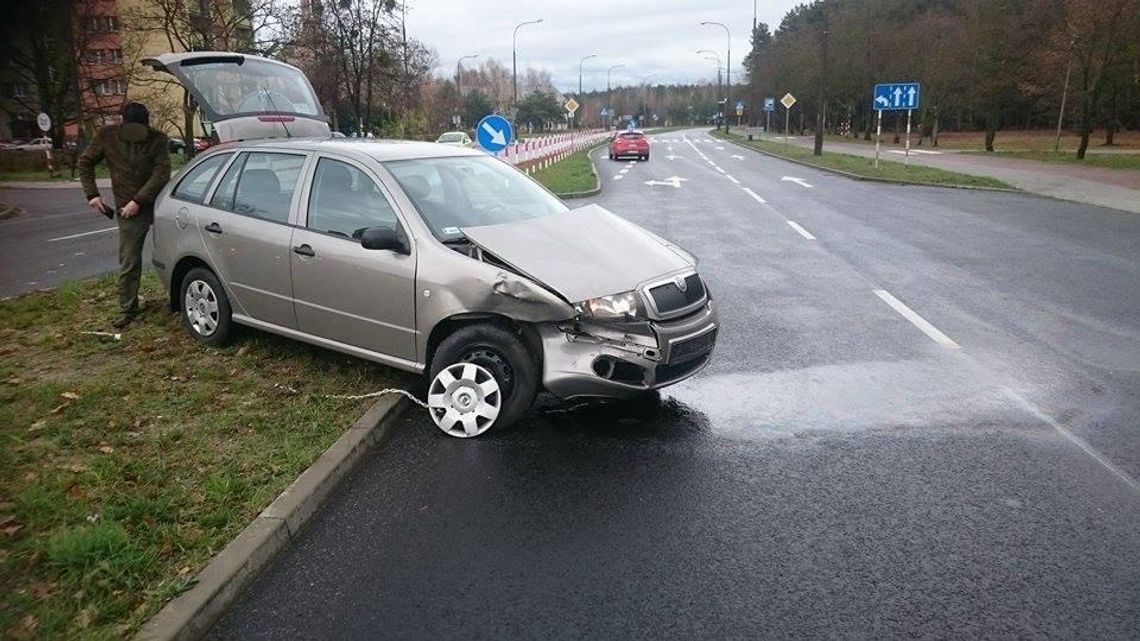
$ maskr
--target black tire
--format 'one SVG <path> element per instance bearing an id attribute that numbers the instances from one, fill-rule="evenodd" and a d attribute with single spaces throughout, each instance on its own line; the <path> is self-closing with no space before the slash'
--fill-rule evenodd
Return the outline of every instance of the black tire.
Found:
<path id="1" fill-rule="evenodd" d="M 497 325 L 481 323 L 462 327 L 443 340 L 436 349 L 430 366 L 429 383 L 446 367 L 461 362 L 472 362 L 485 368 L 495 377 L 503 396 L 501 408 L 493 428 L 500 429 L 514 423 L 529 410 L 536 396 L 540 380 L 538 365 L 517 334 Z"/>
<path id="2" fill-rule="evenodd" d="M 179 290 L 180 294 L 181 321 L 184 329 L 202 343 L 213 346 L 220 346 L 225 344 L 231 339 L 234 327 L 230 303 L 223 286 L 213 272 L 203 267 L 192 268 L 184 277 Z M 196 317 L 187 296 L 193 286 L 200 299 L 206 301 L 207 309 L 198 308 Z M 207 332 L 208 324 L 198 319 L 197 324 L 192 318 L 201 319 L 203 314 L 208 316 L 213 325 L 213 329 Z M 209 306 L 211 300 L 217 308 L 215 312 Z"/>
<path id="3" fill-rule="evenodd" d="M 642 160 L 647 161 L 649 161 L 649 155 L 648 153 L 643 156 Z"/>

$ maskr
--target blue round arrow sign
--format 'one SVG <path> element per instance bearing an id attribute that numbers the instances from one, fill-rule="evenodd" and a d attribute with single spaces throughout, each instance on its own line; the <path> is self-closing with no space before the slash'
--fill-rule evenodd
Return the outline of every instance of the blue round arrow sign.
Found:
<path id="1" fill-rule="evenodd" d="M 476 128 L 476 135 L 477 141 L 482 148 L 493 153 L 504 149 L 513 139 L 513 131 L 510 122 L 505 118 L 499 115 L 492 114 L 484 117 L 478 124 Z"/>

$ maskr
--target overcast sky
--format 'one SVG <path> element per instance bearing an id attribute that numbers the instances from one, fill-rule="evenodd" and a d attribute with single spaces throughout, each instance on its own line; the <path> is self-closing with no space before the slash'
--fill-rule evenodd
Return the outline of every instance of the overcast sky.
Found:
<path id="1" fill-rule="evenodd" d="M 612 85 L 640 83 L 644 76 L 656 73 L 650 83 L 694 82 L 703 79 L 715 79 L 715 63 L 695 53 L 699 49 L 712 49 L 724 58 L 726 41 L 723 28 L 701 25 L 702 20 L 725 22 L 732 34 L 732 65 L 734 84 L 741 71 L 740 62 L 750 47 L 749 39 L 753 15 L 753 3 L 748 0 L 476 0 L 409 0 L 407 20 L 408 35 L 435 49 L 440 60 L 436 73 L 453 77 L 457 60 L 463 55 L 479 54 L 480 59 L 464 61 L 464 67 L 490 57 L 498 59 L 510 69 L 512 32 L 516 23 L 542 18 L 544 23 L 524 26 L 518 31 L 518 65 L 520 72 L 528 66 L 550 70 L 556 87 L 564 91 L 577 91 L 578 63 L 583 56 L 593 53 L 599 57 L 586 61 L 583 90 L 605 89 L 607 68 L 618 63 L 626 66 L 611 73 Z M 788 10 L 804 0 L 757 0 L 757 18 L 775 28 Z"/>

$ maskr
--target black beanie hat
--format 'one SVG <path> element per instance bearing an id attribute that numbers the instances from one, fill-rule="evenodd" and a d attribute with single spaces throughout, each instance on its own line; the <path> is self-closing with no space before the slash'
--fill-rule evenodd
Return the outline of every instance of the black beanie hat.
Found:
<path id="1" fill-rule="evenodd" d="M 129 102 L 122 107 L 122 118 L 124 123 L 137 123 L 145 126 L 149 126 L 149 113 L 147 109 L 143 104 L 136 102 Z"/>

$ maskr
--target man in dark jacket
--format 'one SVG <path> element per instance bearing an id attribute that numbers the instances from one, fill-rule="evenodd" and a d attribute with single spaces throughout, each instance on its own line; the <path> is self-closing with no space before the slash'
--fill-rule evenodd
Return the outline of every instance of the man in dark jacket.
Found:
<path id="1" fill-rule="evenodd" d="M 120 316 L 112 323 L 115 328 L 125 328 L 139 311 L 138 296 L 144 242 L 154 217 L 153 205 L 155 199 L 170 177 L 168 139 L 165 134 L 149 126 L 149 113 L 144 105 L 132 101 L 122 108 L 122 124 L 106 126 L 100 129 L 77 162 L 81 184 L 90 206 L 98 212 L 104 213 L 112 209 L 103 202 L 95 182 L 95 165 L 105 160 L 110 174 L 119 230 L 119 294 Z"/>

